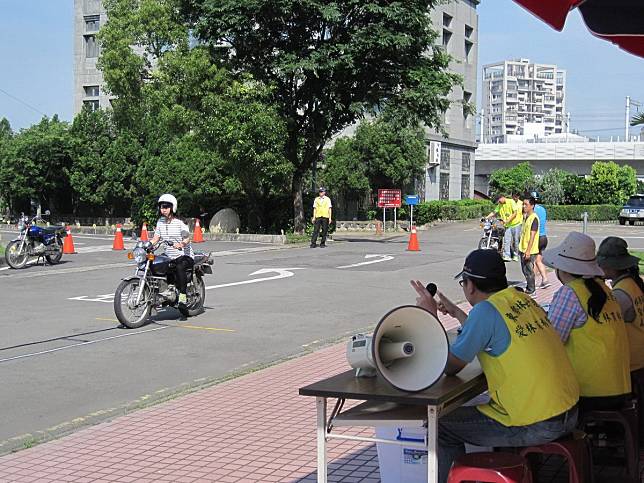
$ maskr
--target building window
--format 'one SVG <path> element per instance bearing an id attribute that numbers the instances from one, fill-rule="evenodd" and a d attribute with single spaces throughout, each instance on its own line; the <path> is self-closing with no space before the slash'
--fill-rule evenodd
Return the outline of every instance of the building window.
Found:
<path id="1" fill-rule="evenodd" d="M 95 35 L 84 35 L 85 45 L 85 58 L 94 58 L 98 57 L 98 46 Z"/>
<path id="2" fill-rule="evenodd" d="M 88 97 L 98 97 L 100 93 L 100 90 L 99 86 L 95 85 L 93 86 L 84 86 L 85 96 Z"/>
<path id="3" fill-rule="evenodd" d="M 446 171 L 449 172 L 450 168 L 450 150 L 448 149 L 443 148 L 441 151 L 440 168 L 442 171 Z"/>
<path id="4" fill-rule="evenodd" d="M 473 32 L 473 28 L 466 24 L 464 28 L 464 32 L 465 36 L 467 39 L 471 38 Z"/>
<path id="5" fill-rule="evenodd" d="M 467 119 L 469 115 L 469 110 L 468 105 L 470 102 L 472 97 L 472 93 L 465 91 L 464 90 L 463 97 L 463 115 L 465 119 Z"/>
<path id="6" fill-rule="evenodd" d="M 471 153 L 464 152 L 463 154 L 462 152 L 462 171 L 464 174 L 470 172 L 471 162 Z"/>
<path id="7" fill-rule="evenodd" d="M 85 32 L 98 32 L 98 31 L 100 27 L 100 16 L 98 15 L 95 15 L 91 16 L 86 16 L 84 17 L 85 25 Z"/>
<path id="8" fill-rule="evenodd" d="M 449 44 L 449 42 L 452 36 L 452 34 L 449 30 L 443 29 L 442 42 L 442 46 L 445 48 L 447 48 Z"/>
<path id="9" fill-rule="evenodd" d="M 470 197 L 470 177 L 469 173 L 467 174 L 463 174 L 461 178 L 461 199 L 465 199 Z"/>
<path id="10" fill-rule="evenodd" d="M 449 200 L 449 173 L 441 173 L 440 178 L 439 199 L 442 200 Z"/>
<path id="11" fill-rule="evenodd" d="M 464 44 L 464 54 L 466 62 L 470 62 L 470 54 L 472 50 L 474 44 L 470 41 L 465 39 Z"/>
<path id="12" fill-rule="evenodd" d="M 443 13 L 443 26 L 446 27 L 450 27 L 453 17 L 446 13 Z"/>
<path id="13" fill-rule="evenodd" d="M 91 112 L 93 112 L 99 109 L 99 101 L 97 100 L 85 100 L 84 102 L 83 100 L 83 105 L 87 107 Z"/>

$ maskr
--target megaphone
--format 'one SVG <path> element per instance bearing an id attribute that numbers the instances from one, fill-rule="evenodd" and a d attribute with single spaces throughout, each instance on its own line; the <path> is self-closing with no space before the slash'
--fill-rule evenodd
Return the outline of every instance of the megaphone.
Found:
<path id="1" fill-rule="evenodd" d="M 422 391 L 435 383 L 442 375 L 447 364 L 449 349 L 449 342 L 444 328 L 435 316 L 425 309 L 417 306 L 405 305 L 393 309 L 382 317 L 371 336 L 360 334 L 353 336 L 347 347 L 347 358 L 351 367 L 356 369 L 356 377 L 366 377 L 379 375 L 395 388 L 408 392 Z"/>

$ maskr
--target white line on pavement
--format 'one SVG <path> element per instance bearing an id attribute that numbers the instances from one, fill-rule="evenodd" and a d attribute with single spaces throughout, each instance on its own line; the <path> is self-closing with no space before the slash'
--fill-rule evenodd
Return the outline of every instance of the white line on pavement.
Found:
<path id="1" fill-rule="evenodd" d="M 122 334 L 115 336 L 99 339 L 92 341 L 87 341 L 75 344 L 73 344 L 57 348 L 11 357 L 3 359 L 0 359 L 0 363 L 8 362 L 14 360 L 42 355 L 72 348 L 111 340 L 124 337 L 136 335 L 143 333 L 167 329 L 173 326 L 162 326 L 154 328 L 135 332 Z"/>
<path id="2" fill-rule="evenodd" d="M 366 259 L 378 257 L 382 257 L 381 258 L 353 264 L 343 266 L 335 267 L 339 269 L 348 268 L 366 265 L 388 261 L 394 259 L 394 257 L 389 255 L 381 254 L 368 254 L 364 256 Z"/>

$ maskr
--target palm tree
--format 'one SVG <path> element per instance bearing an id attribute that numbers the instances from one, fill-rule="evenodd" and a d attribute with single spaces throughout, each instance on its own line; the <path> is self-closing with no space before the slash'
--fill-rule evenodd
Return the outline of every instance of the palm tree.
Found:
<path id="1" fill-rule="evenodd" d="M 644 113 L 639 113 L 631 118 L 630 126 L 635 126 L 644 124 Z"/>

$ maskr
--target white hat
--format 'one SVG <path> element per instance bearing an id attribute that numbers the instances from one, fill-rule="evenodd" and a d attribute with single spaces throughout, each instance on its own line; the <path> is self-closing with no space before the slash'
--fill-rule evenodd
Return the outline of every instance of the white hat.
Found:
<path id="1" fill-rule="evenodd" d="M 604 272 L 599 266 L 596 259 L 595 250 L 595 244 L 592 238 L 584 234 L 577 232 L 570 232 L 560 245 L 554 248 L 545 251 L 543 255 L 543 261 L 545 265 L 552 268 L 561 270 L 571 274 L 587 277 L 604 276 Z"/>

